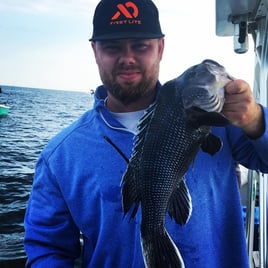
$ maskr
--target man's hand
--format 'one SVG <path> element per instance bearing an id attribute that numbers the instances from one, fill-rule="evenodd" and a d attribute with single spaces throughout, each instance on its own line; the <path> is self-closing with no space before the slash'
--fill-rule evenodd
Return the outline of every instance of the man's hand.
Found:
<path id="1" fill-rule="evenodd" d="M 258 138 L 263 134 L 264 130 L 264 120 L 262 110 L 259 104 L 257 104 L 254 97 L 251 89 L 249 85 L 245 81 L 241 80 L 235 80 L 228 83 L 225 87 L 225 103 L 223 107 L 222 113 L 229 119 L 232 124 L 237 126 L 241 128 L 249 137 L 254 138 Z"/>

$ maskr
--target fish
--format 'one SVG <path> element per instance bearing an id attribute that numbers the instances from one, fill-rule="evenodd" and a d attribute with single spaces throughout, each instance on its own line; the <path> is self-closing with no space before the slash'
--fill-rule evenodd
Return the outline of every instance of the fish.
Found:
<path id="1" fill-rule="evenodd" d="M 180 252 L 165 228 L 165 220 L 167 213 L 179 226 L 187 223 L 192 213 L 192 207 L 191 196 L 186 183 L 184 175 L 200 149 L 211 155 L 216 154 L 222 148 L 222 140 L 211 133 L 212 126 L 226 126 L 230 124 L 229 120 L 220 113 L 224 104 L 224 86 L 233 79 L 220 64 L 210 59 L 206 59 L 200 63 L 190 67 L 178 77 L 165 83 L 161 88 L 153 104 L 149 106 L 138 125 L 138 132 L 134 140 L 132 154 L 126 169 L 122 177 L 121 186 L 122 202 L 124 217 L 128 214 L 131 221 L 135 217 L 140 206 L 141 208 L 141 215 L 140 232 L 142 252 L 145 266 L 149 268 L 162 268 L 185 267 Z"/>

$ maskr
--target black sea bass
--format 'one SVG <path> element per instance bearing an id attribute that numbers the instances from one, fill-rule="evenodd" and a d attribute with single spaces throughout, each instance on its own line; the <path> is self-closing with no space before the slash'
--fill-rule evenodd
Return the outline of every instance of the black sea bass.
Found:
<path id="1" fill-rule="evenodd" d="M 165 229 L 165 223 L 166 211 L 180 225 L 187 223 L 192 211 L 191 198 L 184 179 L 184 174 L 200 149 L 212 155 L 221 149 L 222 144 L 220 139 L 210 133 L 211 126 L 226 126 L 229 122 L 220 112 L 224 103 L 224 87 L 231 79 L 223 67 L 213 60 L 206 60 L 199 64 L 194 66 L 185 71 L 181 76 L 164 84 L 161 89 L 154 104 L 150 106 L 141 120 L 138 127 L 139 132 L 136 138 L 132 155 L 127 169 L 123 177 L 122 182 L 123 210 L 126 215 L 131 209 L 131 217 L 134 218 L 140 204 L 142 209 L 141 232 L 141 240 L 144 259 L 146 267 L 166 268 L 171 267 L 184 267 L 183 260 L 176 246 Z"/>

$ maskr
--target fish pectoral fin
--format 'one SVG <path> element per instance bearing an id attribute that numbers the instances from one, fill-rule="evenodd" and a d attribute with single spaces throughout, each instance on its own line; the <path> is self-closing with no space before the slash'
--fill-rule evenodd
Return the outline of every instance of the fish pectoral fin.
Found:
<path id="1" fill-rule="evenodd" d="M 187 118 L 188 124 L 197 129 L 198 128 L 202 126 L 226 126 L 230 124 L 230 121 L 223 115 L 219 113 L 215 112 L 207 112 L 197 107 L 192 107 L 189 109 L 187 109 Z"/>
<path id="2" fill-rule="evenodd" d="M 122 196 L 122 203 L 124 215 L 125 216 L 130 210 L 133 207 L 130 218 L 134 218 L 137 212 L 140 202 L 140 197 L 139 192 L 137 188 L 138 183 L 135 171 L 135 168 L 132 167 L 130 163 L 124 175 L 123 176 L 121 184 L 122 186 L 121 190 Z"/>
<path id="3" fill-rule="evenodd" d="M 208 153 L 213 156 L 215 154 L 219 151 L 221 150 L 222 146 L 222 142 L 220 138 L 210 133 L 202 143 L 201 145 L 201 149 L 205 152 Z"/>
<path id="4" fill-rule="evenodd" d="M 199 118 L 199 120 L 201 123 L 201 125 L 216 126 L 226 126 L 230 124 L 230 121 L 222 114 L 215 112 L 208 112 L 204 114 Z"/>
<path id="5" fill-rule="evenodd" d="M 185 179 L 183 178 L 180 183 L 176 189 L 172 194 L 170 198 L 168 206 L 168 210 L 169 216 L 175 220 L 177 224 L 181 225 L 186 224 L 189 219 L 191 215 L 192 209 L 192 203 L 190 194 L 188 188 L 185 183 Z"/>

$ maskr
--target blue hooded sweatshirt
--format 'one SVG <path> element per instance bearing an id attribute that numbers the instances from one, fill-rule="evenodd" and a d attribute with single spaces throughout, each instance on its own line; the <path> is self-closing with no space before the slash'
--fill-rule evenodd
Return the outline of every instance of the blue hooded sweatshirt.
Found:
<path id="1" fill-rule="evenodd" d="M 88 111 L 79 119 L 52 139 L 42 152 L 37 163 L 33 186 L 25 218 L 25 248 L 28 258 L 27 267 L 65 267 L 73 267 L 75 259 L 82 255 L 82 267 L 93 268 L 109 267 L 114 268 L 144 268 L 140 239 L 140 230 L 141 214 L 139 210 L 133 221 L 129 217 L 123 218 L 120 183 L 127 166 L 126 160 L 103 138 L 108 136 L 128 158 L 131 155 L 134 135 L 113 118 L 104 104 L 107 94 L 103 85 L 96 90 L 94 108 Z M 241 209 L 240 197 L 235 168 L 238 162 L 248 168 L 268 172 L 268 110 L 262 107 L 265 117 L 265 132 L 259 139 L 251 140 L 238 128 L 233 126 L 212 128 L 213 133 L 221 138 L 223 145 L 222 150 L 213 156 L 200 151 L 193 164 L 186 173 L 186 182 L 192 197 L 193 209 L 191 218 L 185 226 L 179 226 L 167 216 L 165 224 L 167 230 L 182 254 L 186 268 L 244 268 L 249 266 L 246 248 L 245 233 Z M 81 254 L 80 241 L 81 233 L 83 238 L 83 250 Z"/>

